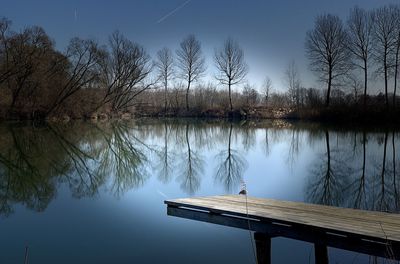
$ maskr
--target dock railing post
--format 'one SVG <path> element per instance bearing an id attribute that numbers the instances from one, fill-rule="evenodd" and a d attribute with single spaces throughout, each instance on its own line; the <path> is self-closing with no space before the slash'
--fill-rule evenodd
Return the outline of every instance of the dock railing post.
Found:
<path id="1" fill-rule="evenodd" d="M 256 247 L 257 263 L 260 264 L 270 264 L 271 262 L 271 238 L 268 234 L 257 232 L 254 233 L 254 238 Z"/>

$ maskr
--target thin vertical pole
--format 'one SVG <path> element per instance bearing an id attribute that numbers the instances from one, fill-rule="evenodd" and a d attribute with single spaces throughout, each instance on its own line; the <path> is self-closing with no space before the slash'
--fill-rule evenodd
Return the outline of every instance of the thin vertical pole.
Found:
<path id="1" fill-rule="evenodd" d="M 28 255 L 29 249 L 27 245 L 25 248 L 25 255 L 24 264 L 28 264 Z"/>

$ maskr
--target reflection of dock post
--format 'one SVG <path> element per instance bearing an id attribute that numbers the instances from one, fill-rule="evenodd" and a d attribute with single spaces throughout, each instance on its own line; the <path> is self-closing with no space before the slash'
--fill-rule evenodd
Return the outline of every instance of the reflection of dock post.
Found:
<path id="1" fill-rule="evenodd" d="M 259 264 L 270 264 L 271 262 L 271 237 L 264 233 L 255 232 L 254 234 L 255 246 L 256 244 L 257 262 Z"/>
<path id="2" fill-rule="evenodd" d="M 315 263 L 318 264 L 328 264 L 329 262 L 328 257 L 328 253 L 327 246 L 323 244 L 316 243 L 314 244 L 315 258 Z"/>

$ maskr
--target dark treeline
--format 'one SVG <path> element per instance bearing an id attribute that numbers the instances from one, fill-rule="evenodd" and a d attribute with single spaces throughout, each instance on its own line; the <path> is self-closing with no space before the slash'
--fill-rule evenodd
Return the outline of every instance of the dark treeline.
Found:
<path id="1" fill-rule="evenodd" d="M 384 116 L 392 118 L 397 116 L 398 97 L 396 96 L 400 61 L 400 5 L 390 5 L 367 11 L 357 6 L 350 10 L 347 20 L 343 22 L 337 15 L 325 14 L 316 17 L 314 28 L 306 34 L 305 51 L 310 63 L 310 69 L 315 72 L 322 84 L 320 89 L 303 87 L 295 61 L 290 62 L 284 72 L 285 93 L 274 90 L 271 79 L 266 75 L 262 87 L 257 87 L 245 80 L 249 69 L 246 63 L 243 50 L 235 40 L 228 37 L 221 46 L 216 48 L 212 60 L 215 70 L 213 77 L 204 82 L 207 67 L 200 42 L 194 35 L 189 35 L 182 40 L 175 52 L 166 47 L 159 50 L 153 59 L 140 44 L 130 40 L 117 31 L 111 34 L 107 43 L 102 44 L 90 39 L 72 38 L 65 51 L 56 51 L 54 42 L 41 27 L 34 26 L 26 28 L 19 32 L 12 31 L 10 20 L 4 18 L 0 20 L 0 117 L 10 119 L 61 118 L 90 118 L 120 116 L 126 114 L 182 116 L 213 116 L 222 117 L 231 115 L 257 117 L 330 118 L 346 116 L 351 119 L 362 116 L 374 119 Z M 370 79 L 377 79 L 375 88 L 369 84 Z"/>
<path id="2" fill-rule="evenodd" d="M 42 28 L 34 26 L 25 29 L 18 33 L 11 30 L 11 22 L 4 18 L 0 22 L 0 115 L 7 118 L 24 118 L 29 119 L 68 116 L 74 118 L 90 117 L 94 113 L 100 112 L 113 114 L 127 111 L 133 106 L 134 98 L 145 90 L 153 87 L 154 83 L 148 78 L 152 68 L 152 63 L 150 57 L 140 45 L 127 39 L 117 31 L 110 35 L 108 45 L 102 46 L 92 40 L 87 40 L 76 38 L 71 39 L 64 53 L 55 50 L 54 43 Z"/>

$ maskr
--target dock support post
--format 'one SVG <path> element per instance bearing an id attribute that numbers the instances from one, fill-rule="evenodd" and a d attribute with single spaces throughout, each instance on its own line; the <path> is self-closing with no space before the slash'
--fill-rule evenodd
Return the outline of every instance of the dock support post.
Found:
<path id="1" fill-rule="evenodd" d="M 315 263 L 318 264 L 327 264 L 329 263 L 328 252 L 327 246 L 323 244 L 316 243 L 314 244 L 315 258 Z"/>
<path id="2" fill-rule="evenodd" d="M 271 237 L 268 235 L 264 233 L 255 232 L 254 234 L 254 238 L 256 247 L 257 261 L 258 264 L 270 264 L 271 262 Z"/>

